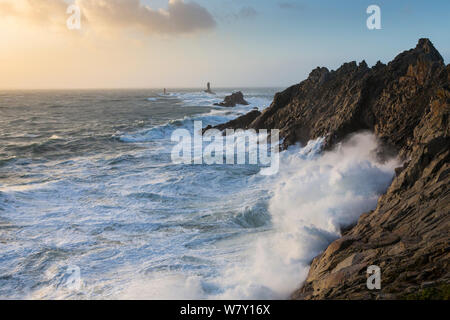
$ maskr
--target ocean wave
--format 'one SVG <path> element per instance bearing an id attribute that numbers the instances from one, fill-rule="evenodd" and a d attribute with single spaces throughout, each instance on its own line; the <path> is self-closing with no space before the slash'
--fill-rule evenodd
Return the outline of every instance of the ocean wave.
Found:
<path id="1" fill-rule="evenodd" d="M 199 235 L 184 244 L 189 249 L 204 250 L 206 243 L 214 244 L 215 248 L 233 253 L 233 259 L 221 261 L 221 267 L 212 274 L 200 276 L 194 272 L 171 270 L 159 271 L 139 279 L 139 283 L 134 280 L 118 296 L 122 298 L 131 298 L 138 294 L 141 299 L 180 299 L 185 298 L 208 299 L 285 299 L 307 277 L 310 260 L 325 249 L 328 244 L 339 237 L 341 228 L 357 221 L 359 215 L 374 208 L 381 193 L 385 191 L 392 179 L 395 167 L 399 164 L 395 159 L 380 164 L 374 157 L 372 152 L 377 146 L 377 141 L 372 134 L 360 134 L 353 137 L 333 150 L 322 153 L 323 139 L 312 141 L 302 148 L 298 146 L 281 153 L 280 171 L 278 175 L 269 177 L 255 176 L 249 179 L 257 183 L 255 187 L 267 190 L 268 202 L 261 201 L 248 205 L 232 216 L 232 223 L 249 232 L 233 234 L 225 232 L 215 235 Z M 259 228 L 268 226 L 261 233 L 255 232 Z"/>
<path id="2" fill-rule="evenodd" d="M 172 120 L 162 125 L 155 126 L 149 129 L 144 129 L 135 133 L 127 134 L 120 134 L 117 136 L 120 141 L 128 143 L 134 143 L 154 141 L 155 140 L 170 139 L 170 135 L 172 131 L 183 126 L 183 123 L 186 119 L 182 120 Z"/>
<path id="3" fill-rule="evenodd" d="M 271 216 L 268 210 L 268 203 L 264 201 L 263 202 L 259 202 L 252 206 L 247 206 L 233 218 L 233 222 L 241 227 L 246 228 L 258 228 L 266 226 L 271 222 Z"/>
<path id="4" fill-rule="evenodd" d="M 270 177 L 260 176 L 258 166 L 243 165 L 225 166 L 191 165 L 175 165 L 170 160 L 171 133 L 178 128 L 186 128 L 192 133 L 194 120 L 201 120 L 204 126 L 223 123 L 256 107 L 263 108 L 271 103 L 271 96 L 245 94 L 251 105 L 232 108 L 211 107 L 212 98 L 201 93 L 190 95 L 175 94 L 168 96 L 147 93 L 138 97 L 144 111 L 153 109 L 152 102 L 145 103 L 146 96 L 156 99 L 155 108 L 161 107 L 161 112 L 138 114 L 128 120 L 122 118 L 128 109 L 116 109 L 119 116 L 100 120 L 94 132 L 89 128 L 52 131 L 34 141 L 60 148 L 53 154 L 64 154 L 68 158 L 46 158 L 46 151 L 36 158 L 29 144 L 8 170 L 17 179 L 14 185 L 11 179 L 0 188 L 0 213 L 14 223 L 24 227 L 16 241 L 6 243 L 11 258 L 0 270 L 0 276 L 11 276 L 0 290 L 0 295 L 7 297 L 27 297 L 21 290 L 28 290 L 32 298 L 104 299 L 137 297 L 141 299 L 182 298 L 286 298 L 290 287 L 297 286 L 307 271 L 308 258 L 337 237 L 341 223 L 355 219 L 361 209 L 370 207 L 382 191 L 388 175 L 371 158 L 362 156 L 355 162 L 348 161 L 352 156 L 347 147 L 331 161 L 321 154 L 323 140 L 312 141 L 304 147 L 297 146 L 281 153 L 280 174 Z M 80 265 L 84 287 L 78 292 L 70 292 L 64 287 L 67 264 Z M 205 108 L 188 109 L 186 104 L 203 104 Z M 214 99 L 221 100 L 228 92 L 220 92 Z M 297 241 L 311 242 L 311 248 L 300 245 Z M 324 205 L 314 209 L 312 199 Z M 103 131 L 102 122 L 114 124 Z M 359 179 L 366 180 L 366 189 L 359 183 Z M 294 193 L 298 187 L 305 195 Z M 159 126 L 146 127 L 150 123 Z"/>
<path id="5" fill-rule="evenodd" d="M 394 159 L 386 163 L 381 164 L 373 157 L 372 152 L 377 146 L 377 141 L 372 134 L 360 134 L 353 137 L 348 143 L 342 144 L 332 151 L 319 153 L 324 139 L 313 141 L 298 152 L 284 152 L 280 168 L 280 174 L 272 180 L 274 193 L 269 202 L 268 209 L 270 213 L 273 229 L 269 235 L 259 238 L 249 250 L 248 257 L 249 263 L 233 268 L 227 267 L 222 286 L 231 287 L 218 298 L 248 299 L 265 299 L 270 288 L 270 298 L 286 298 L 306 277 L 311 259 L 321 252 L 331 242 L 339 237 L 341 227 L 354 223 L 361 214 L 374 208 L 381 193 L 385 191 L 389 185 L 398 162 Z"/>
<path id="6" fill-rule="evenodd" d="M 128 154 L 124 154 L 126 155 L 121 155 L 112 159 L 107 160 L 107 164 L 110 165 L 115 165 L 130 162 L 136 162 L 140 160 L 135 157 L 135 156 Z"/>
<path id="7" fill-rule="evenodd" d="M 218 96 L 202 92 L 182 92 L 180 93 L 170 93 L 168 97 L 175 98 L 181 100 L 183 105 L 188 107 L 192 106 L 199 107 L 197 106 L 203 107 L 201 106 L 208 107 L 213 106 L 213 104 L 221 101 L 220 97 Z"/>
<path id="8" fill-rule="evenodd" d="M 177 129 L 183 128 L 193 132 L 194 126 L 194 121 L 202 121 L 203 125 L 213 124 L 213 125 L 227 121 L 231 116 L 223 113 L 215 112 L 212 112 L 192 117 L 185 116 L 183 119 L 171 120 L 164 124 L 152 127 L 148 129 L 144 129 L 135 133 L 119 135 L 118 139 L 123 142 L 134 143 L 140 143 L 158 140 L 170 140 L 172 132 Z"/>
<path id="9" fill-rule="evenodd" d="M 5 166 L 13 162 L 18 159 L 15 157 L 8 157 L 10 158 L 6 158 L 0 159 L 0 167 Z"/>
<path id="10" fill-rule="evenodd" d="M 151 97 L 147 99 L 150 101 L 156 101 L 159 99 L 175 99 L 180 100 L 183 106 L 190 107 L 213 107 L 215 103 L 222 102 L 225 96 L 229 95 L 233 92 L 229 91 L 226 92 L 222 91 L 215 94 L 210 94 L 203 92 L 177 92 L 169 93 L 166 95 L 162 95 L 158 98 Z M 250 95 L 246 95 L 245 98 L 250 105 L 245 107 L 248 108 L 258 107 L 258 109 L 263 109 L 269 106 L 273 99 L 273 96 Z M 220 107 L 214 106 L 220 108 L 227 108 L 225 107 Z"/>
<path id="11" fill-rule="evenodd" d="M 166 196 L 155 193 L 149 192 L 137 192 L 135 193 L 131 193 L 126 196 L 128 197 L 138 199 L 144 199 L 156 202 L 168 203 L 169 202 L 178 201 L 179 199 L 174 197 Z"/>
<path id="12" fill-rule="evenodd" d="M 246 106 L 240 105 L 232 108 L 212 106 L 214 103 L 222 101 L 225 95 L 230 93 L 224 93 L 220 95 L 214 95 L 202 92 L 173 92 L 166 95 L 161 95 L 157 98 L 153 97 L 148 98 L 149 101 L 156 101 L 160 99 L 178 99 L 185 107 L 215 107 L 206 112 L 192 116 L 186 116 L 181 119 L 171 120 L 163 124 L 144 129 L 134 133 L 119 133 L 113 136 L 124 143 L 141 143 L 159 140 L 170 140 L 171 133 L 178 128 L 184 128 L 193 131 L 193 121 L 202 121 L 204 128 L 208 125 L 215 125 L 226 122 L 246 113 L 255 108 L 262 110 L 269 106 L 272 100 L 271 96 L 255 96 L 246 98 L 250 105 Z"/>

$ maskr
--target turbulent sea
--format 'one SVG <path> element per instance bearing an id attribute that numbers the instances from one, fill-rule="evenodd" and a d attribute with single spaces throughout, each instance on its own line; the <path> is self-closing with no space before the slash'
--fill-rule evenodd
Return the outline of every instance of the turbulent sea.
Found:
<path id="1" fill-rule="evenodd" d="M 0 299 L 284 299 L 306 278 L 310 261 L 340 235 L 340 228 L 354 223 L 359 215 L 374 208 L 379 196 L 389 185 L 397 164 L 395 160 L 379 163 L 373 153 L 377 145 L 375 138 L 367 133 L 358 134 L 332 151 L 320 154 L 322 139 L 309 142 L 307 146 L 294 146 L 281 153 L 280 172 L 272 176 L 264 176 L 257 165 L 188 165 L 171 163 L 171 150 L 175 144 L 170 138 L 175 129 L 184 128 L 193 131 L 193 120 L 201 120 L 204 126 L 223 123 L 256 108 L 262 110 L 269 106 L 277 89 L 243 89 L 250 106 L 227 108 L 211 106 L 233 90 L 219 90 L 216 97 L 197 90 L 175 90 L 167 96 L 155 90 L 39 91 L 0 91 Z M 67 284 L 74 266 L 79 272 L 80 285 L 75 288 Z"/>

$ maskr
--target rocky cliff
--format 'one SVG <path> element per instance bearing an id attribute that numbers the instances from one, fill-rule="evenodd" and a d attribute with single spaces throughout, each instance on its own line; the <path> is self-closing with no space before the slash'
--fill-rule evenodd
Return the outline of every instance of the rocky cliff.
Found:
<path id="1" fill-rule="evenodd" d="M 381 197 L 375 210 L 362 215 L 355 226 L 343 232 L 343 237 L 333 243 L 319 256 L 313 259 L 307 281 L 292 297 L 298 299 L 365 299 L 374 298 L 387 299 L 433 297 L 448 297 L 450 278 L 450 198 L 449 194 L 450 164 L 449 114 L 450 110 L 450 66 L 446 66 L 441 56 L 428 39 L 420 39 L 416 48 L 402 53 L 386 66 L 378 62 L 372 69 L 363 62 L 358 65 L 354 62 L 345 64 L 337 70 L 331 72 L 324 68 L 315 69 L 307 80 L 277 95 L 271 107 L 249 125 L 256 128 L 270 127 L 281 128 L 285 146 L 299 141 L 303 143 L 320 136 L 327 136 L 327 147 L 331 147 L 350 133 L 363 129 L 371 130 L 390 148 L 396 151 L 405 162 L 403 167 L 396 170 L 396 176 L 387 192 Z M 366 287 L 366 270 L 369 265 L 378 265 L 382 272 L 382 288 L 378 291 L 369 291 Z"/>
<path id="2" fill-rule="evenodd" d="M 403 167 L 396 169 L 396 176 L 388 190 L 379 200 L 375 210 L 362 214 L 356 225 L 342 232 L 342 238 L 334 242 L 320 255 L 313 260 L 308 277 L 302 287 L 291 296 L 295 299 L 389 299 L 433 297 L 449 297 L 450 262 L 450 199 L 449 195 L 450 165 L 449 115 L 450 111 L 450 65 L 445 65 L 442 57 L 428 39 L 420 39 L 416 47 L 400 54 L 392 61 L 386 65 L 379 62 L 370 69 L 364 61 L 358 64 L 354 62 L 346 63 L 333 72 L 325 68 L 314 69 L 306 80 L 277 94 L 271 106 L 249 123 L 245 123 L 245 127 L 259 129 L 279 128 L 284 147 L 299 142 L 304 144 L 311 139 L 326 137 L 326 148 L 330 148 L 350 134 L 362 130 L 372 130 L 384 144 L 384 151 L 396 152 L 404 162 Z M 366 270 L 369 265 L 376 265 L 381 268 L 382 290 L 370 291 L 366 288 Z"/>

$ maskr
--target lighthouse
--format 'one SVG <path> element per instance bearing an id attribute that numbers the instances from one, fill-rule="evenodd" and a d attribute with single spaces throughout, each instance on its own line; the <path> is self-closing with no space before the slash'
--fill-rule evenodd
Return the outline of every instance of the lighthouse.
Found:
<path id="1" fill-rule="evenodd" d="M 215 94 L 215 93 L 211 91 L 211 86 L 209 81 L 207 84 L 207 89 L 205 91 L 206 93 Z"/>

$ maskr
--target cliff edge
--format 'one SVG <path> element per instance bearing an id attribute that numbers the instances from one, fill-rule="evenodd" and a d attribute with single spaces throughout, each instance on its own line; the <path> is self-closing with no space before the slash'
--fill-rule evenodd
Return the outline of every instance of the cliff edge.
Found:
<path id="1" fill-rule="evenodd" d="M 416 47 L 400 54 L 392 61 L 386 65 L 379 62 L 370 69 L 364 61 L 358 64 L 354 62 L 346 63 L 334 72 L 324 68 L 315 68 L 305 81 L 276 94 L 271 106 L 246 125 L 255 129 L 279 129 L 284 148 L 298 142 L 304 144 L 317 137 L 326 137 L 325 148 L 331 148 L 350 134 L 362 130 L 371 130 L 383 143 L 386 150 L 397 153 L 404 162 L 403 167 L 397 169 L 395 178 L 387 191 L 379 200 L 375 210 L 363 214 L 355 226 L 342 231 L 342 238 L 330 244 L 326 250 L 312 261 L 308 277 L 300 289 L 292 294 L 293 299 L 391 299 L 434 297 L 448 299 L 449 287 L 450 199 L 449 195 L 450 165 L 449 115 L 450 111 L 450 65 L 445 65 L 443 59 L 429 39 L 420 39 Z M 366 270 L 371 264 L 381 267 L 382 290 L 369 291 L 366 287 Z"/>

